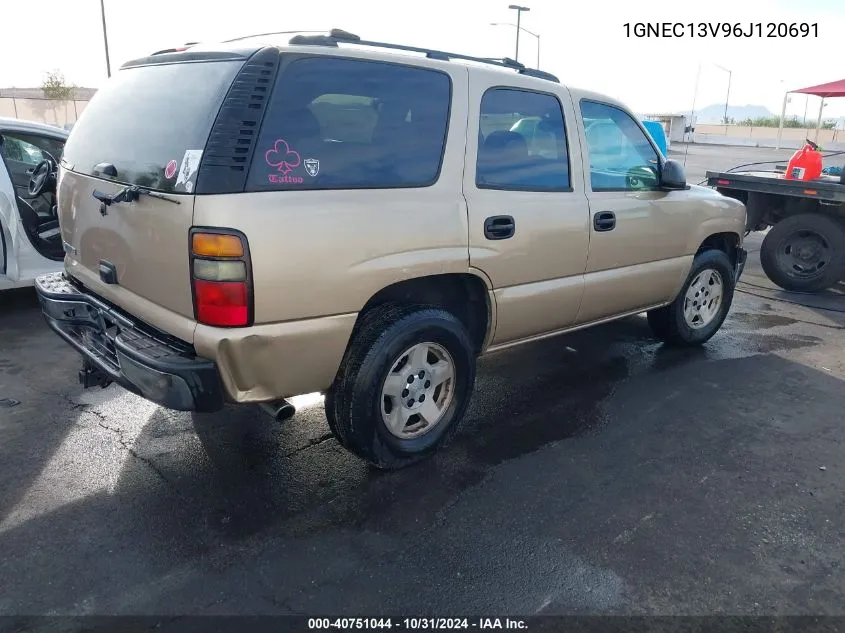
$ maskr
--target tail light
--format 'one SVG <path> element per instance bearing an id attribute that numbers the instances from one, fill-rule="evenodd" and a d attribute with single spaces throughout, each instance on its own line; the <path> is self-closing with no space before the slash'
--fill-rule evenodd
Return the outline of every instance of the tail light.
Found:
<path id="1" fill-rule="evenodd" d="M 245 236 L 235 231 L 216 229 L 194 229 L 191 233 L 191 274 L 196 320 L 202 324 L 220 327 L 241 327 L 249 325 L 252 320 L 252 295 L 249 254 Z"/>

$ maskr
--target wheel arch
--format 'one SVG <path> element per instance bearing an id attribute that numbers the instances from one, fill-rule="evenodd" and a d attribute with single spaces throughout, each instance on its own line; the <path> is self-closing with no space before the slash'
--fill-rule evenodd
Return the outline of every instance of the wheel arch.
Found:
<path id="1" fill-rule="evenodd" d="M 395 282 L 381 289 L 369 298 L 359 313 L 356 328 L 363 315 L 374 308 L 388 303 L 436 305 L 446 309 L 457 317 L 468 330 L 477 354 L 485 349 L 491 337 L 495 320 L 495 304 L 489 280 L 474 272 L 449 273 L 421 276 Z"/>
<path id="2" fill-rule="evenodd" d="M 724 231 L 710 234 L 701 242 L 696 251 L 696 255 L 707 250 L 719 250 L 725 253 L 731 261 L 732 266 L 736 267 L 739 255 L 739 249 L 742 243 L 742 237 L 737 233 L 728 231 Z"/>

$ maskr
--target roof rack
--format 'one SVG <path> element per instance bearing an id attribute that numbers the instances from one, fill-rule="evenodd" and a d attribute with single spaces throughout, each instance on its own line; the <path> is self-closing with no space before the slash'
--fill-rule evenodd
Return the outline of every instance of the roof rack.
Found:
<path id="1" fill-rule="evenodd" d="M 419 47 L 409 46 L 375 41 L 363 40 L 359 36 L 341 29 L 332 29 L 328 35 L 296 35 L 288 42 L 292 45 L 312 45 L 337 47 L 338 43 L 343 43 L 420 53 L 425 54 L 427 58 L 447 61 L 454 59 L 458 59 L 480 63 L 490 64 L 514 70 L 524 75 L 559 83 L 559 79 L 550 73 L 528 68 L 515 60 L 508 58 L 483 58 Z"/>
<path id="2" fill-rule="evenodd" d="M 337 47 L 339 43 L 350 44 L 419 53 L 425 54 L 427 58 L 445 61 L 456 59 L 494 65 L 504 68 L 515 70 L 520 74 L 559 83 L 559 79 L 554 75 L 544 71 L 528 68 L 515 60 L 508 58 L 484 58 L 426 48 L 374 41 L 364 40 L 359 36 L 341 29 L 332 29 L 328 34 L 304 35 L 302 31 L 282 31 L 242 37 L 227 41 L 234 41 L 256 37 L 299 33 L 289 40 L 289 45 L 301 45 Z M 321 33 L 313 31 L 305 31 L 309 33 Z"/>

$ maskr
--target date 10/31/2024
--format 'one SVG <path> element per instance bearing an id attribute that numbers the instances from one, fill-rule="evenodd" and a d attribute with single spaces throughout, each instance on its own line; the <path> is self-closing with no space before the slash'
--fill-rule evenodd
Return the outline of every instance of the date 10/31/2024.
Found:
<path id="1" fill-rule="evenodd" d="M 440 630 L 522 630 L 529 629 L 526 621 L 522 619 L 489 617 L 491 618 L 308 618 L 308 630 L 341 630 L 345 629 L 356 630 Z"/>

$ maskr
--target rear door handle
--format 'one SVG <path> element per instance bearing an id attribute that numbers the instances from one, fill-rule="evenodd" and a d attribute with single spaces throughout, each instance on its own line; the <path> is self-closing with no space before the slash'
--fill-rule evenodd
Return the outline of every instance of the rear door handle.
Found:
<path id="1" fill-rule="evenodd" d="M 612 212 L 607 211 L 603 212 L 599 212 L 594 215 L 594 223 L 593 221 L 594 230 L 598 232 L 603 232 L 613 230 L 616 225 L 616 215 Z"/>
<path id="2" fill-rule="evenodd" d="M 510 238 L 515 234 L 515 222 L 513 216 L 502 215 L 489 217 L 484 221 L 484 234 L 486 239 L 493 240 L 498 240 Z"/>

